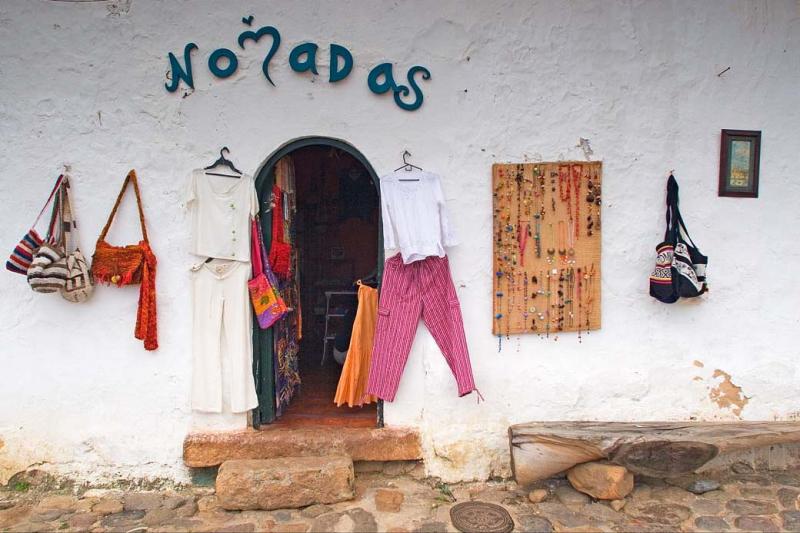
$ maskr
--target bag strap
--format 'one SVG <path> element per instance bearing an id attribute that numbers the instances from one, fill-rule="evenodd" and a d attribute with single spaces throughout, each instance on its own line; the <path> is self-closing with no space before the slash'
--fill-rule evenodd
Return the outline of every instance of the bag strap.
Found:
<path id="1" fill-rule="evenodd" d="M 262 254 L 259 231 L 258 230 L 258 221 L 256 216 L 251 221 L 251 259 L 254 279 L 263 273 Z"/>
<path id="2" fill-rule="evenodd" d="M 261 244 L 262 244 L 261 249 L 261 261 L 263 266 L 264 272 L 268 280 L 272 286 L 277 292 L 278 288 L 278 281 L 273 272 L 268 258 L 266 254 L 266 250 L 264 243 L 262 228 L 260 222 L 257 226 L 257 230 L 258 238 Z"/>
<path id="3" fill-rule="evenodd" d="M 668 206 L 667 217 L 667 235 L 669 235 L 671 229 L 676 240 L 682 233 L 693 247 L 697 248 L 690 236 L 687 228 L 680 212 L 679 205 L 679 188 L 676 180 L 673 175 L 670 175 L 668 181 L 667 202 Z M 672 226 L 670 229 L 670 222 Z"/>
<path id="4" fill-rule="evenodd" d="M 68 177 L 65 177 L 64 184 L 62 190 L 62 205 L 61 209 L 63 226 L 63 230 L 65 233 L 64 246 L 66 252 L 80 249 L 80 243 L 78 233 L 78 228 L 74 208 L 72 203 L 70 190 L 72 185 Z"/>
<path id="5" fill-rule="evenodd" d="M 32 230 L 36 226 L 45 211 L 50 204 L 53 200 L 57 192 L 60 188 L 64 179 L 64 175 L 62 173 L 57 179 L 46 202 L 40 211 L 31 228 Z M 48 234 L 49 232 L 52 230 L 48 230 Z"/>
<path id="6" fill-rule="evenodd" d="M 680 230 L 682 230 L 682 233 L 693 247 L 697 249 L 696 244 L 692 240 L 687 229 L 685 224 L 679 211 L 678 210 L 676 216 L 677 220 L 676 229 L 676 233 L 680 234 Z"/>
<path id="7" fill-rule="evenodd" d="M 61 190 L 60 186 L 53 199 L 50 218 L 45 236 L 43 241 L 52 244 L 60 244 L 61 224 L 61 207 L 62 201 L 61 194 Z"/>
<path id="8" fill-rule="evenodd" d="M 670 174 L 667 184 L 666 205 L 666 227 L 664 241 L 670 241 L 670 237 L 674 235 L 675 215 L 677 210 L 678 200 L 678 186 L 677 182 L 672 174 Z"/>
<path id="9" fill-rule="evenodd" d="M 143 239 L 144 242 L 149 242 L 146 230 L 143 210 L 142 208 L 138 183 L 135 171 L 132 168 L 126 177 L 106 224 L 103 229 L 99 237 L 100 240 L 105 240 L 107 234 L 113 221 L 127 187 L 129 183 L 132 183 L 136 199 Z"/>

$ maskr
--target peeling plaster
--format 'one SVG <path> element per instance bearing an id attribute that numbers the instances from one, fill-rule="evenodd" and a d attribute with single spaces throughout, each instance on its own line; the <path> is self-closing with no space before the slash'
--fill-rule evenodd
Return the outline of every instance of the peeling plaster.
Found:
<path id="1" fill-rule="evenodd" d="M 734 384 L 731 379 L 731 375 L 717 368 L 713 374 L 712 378 L 722 378 L 722 381 L 717 386 L 710 389 L 709 396 L 721 409 L 730 409 L 735 416 L 740 417 L 742 411 L 750 399 L 742 394 L 742 388 Z"/>

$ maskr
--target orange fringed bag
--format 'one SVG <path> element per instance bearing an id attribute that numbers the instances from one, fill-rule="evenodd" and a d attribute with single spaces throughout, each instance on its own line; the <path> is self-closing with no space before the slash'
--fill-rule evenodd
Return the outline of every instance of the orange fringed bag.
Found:
<path id="1" fill-rule="evenodd" d="M 135 331 L 135 338 L 144 341 L 145 350 L 154 350 L 158 348 L 157 334 L 156 292 L 155 288 L 156 272 L 156 258 L 149 244 L 136 174 L 132 169 L 126 177 L 107 222 L 97 241 L 92 264 L 92 271 L 95 281 L 119 286 L 140 284 L 139 298 Z M 143 239 L 136 245 L 114 246 L 105 241 L 106 237 L 129 183 L 132 184 L 136 198 Z"/>

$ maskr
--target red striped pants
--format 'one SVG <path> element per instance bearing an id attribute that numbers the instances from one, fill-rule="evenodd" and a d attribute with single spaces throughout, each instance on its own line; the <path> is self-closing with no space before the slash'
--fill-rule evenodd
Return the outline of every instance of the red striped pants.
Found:
<path id="1" fill-rule="evenodd" d="M 402 375 L 421 316 L 440 349 L 456 380 L 459 396 L 463 396 L 476 389 L 474 382 L 464 330 L 460 306 L 451 276 L 447 257 L 430 257 L 407 264 L 403 264 L 402 257 L 398 254 L 386 260 L 379 302 L 378 315 L 367 392 L 387 401 L 393 401 Z"/>

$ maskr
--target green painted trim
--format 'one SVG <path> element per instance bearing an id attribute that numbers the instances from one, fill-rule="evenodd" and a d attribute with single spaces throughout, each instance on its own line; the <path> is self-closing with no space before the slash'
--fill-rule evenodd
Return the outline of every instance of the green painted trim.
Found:
<path id="1" fill-rule="evenodd" d="M 342 140 L 318 136 L 310 136 L 296 139 L 285 144 L 272 153 L 256 174 L 255 185 L 261 213 L 269 206 L 270 196 L 274 180 L 274 168 L 278 161 L 285 156 L 299 149 L 311 146 L 324 146 L 339 149 L 349 154 L 365 167 L 377 191 L 378 203 L 380 207 L 380 180 L 373 167 L 362 153 L 352 145 Z M 262 424 L 272 423 L 275 419 L 274 391 L 275 387 L 272 342 L 273 344 L 272 329 L 264 331 L 254 326 L 253 337 L 253 369 L 259 402 L 259 406 L 253 410 L 252 424 L 256 429 Z M 378 249 L 377 279 L 379 287 L 382 279 L 384 262 L 383 229 L 381 213 L 379 208 Z M 272 224 L 271 216 L 260 216 L 265 246 L 268 250 L 271 244 Z M 378 401 L 376 427 L 383 427 L 383 401 Z"/>

